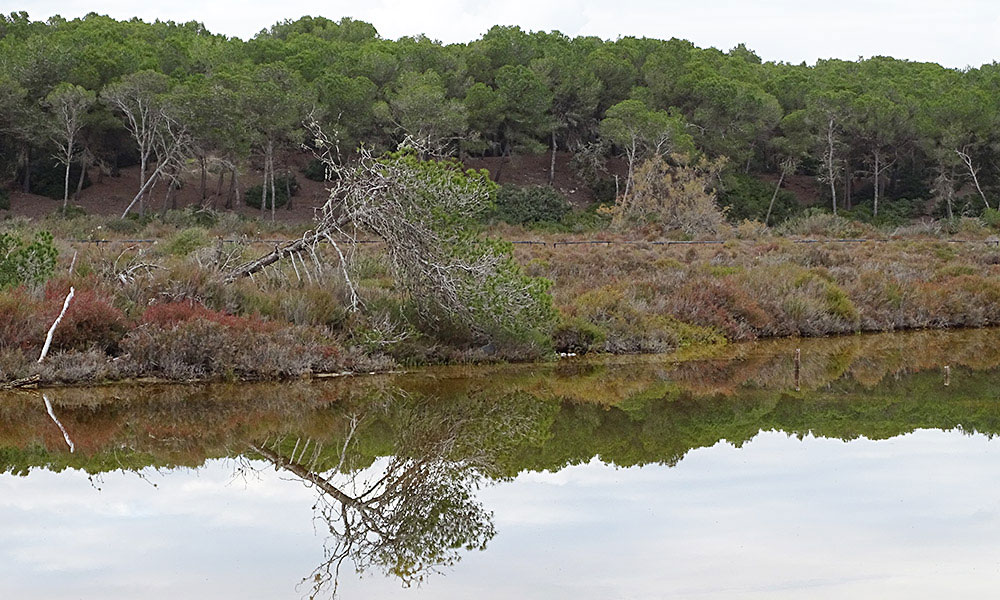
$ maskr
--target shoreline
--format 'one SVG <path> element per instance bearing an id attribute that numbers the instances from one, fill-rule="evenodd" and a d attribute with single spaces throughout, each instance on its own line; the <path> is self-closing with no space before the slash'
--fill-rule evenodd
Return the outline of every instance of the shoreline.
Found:
<path id="1" fill-rule="evenodd" d="M 103 380 L 57 381 L 42 381 L 35 375 L 24 385 L 11 386 L 11 381 L 0 383 L 0 402 L 5 395 L 17 396 L 20 392 L 35 391 L 140 387 L 194 387 L 220 385 L 237 385 L 311 383 L 335 380 L 365 379 L 400 375 L 426 378 L 432 380 L 466 378 L 473 372 L 478 376 L 490 376 L 509 372 L 520 373 L 525 371 L 570 368 L 615 367 L 634 365 L 670 364 L 675 366 L 703 361 L 745 361 L 750 356 L 757 358 L 785 355 L 791 360 L 796 350 L 804 346 L 804 354 L 824 345 L 855 341 L 868 342 L 903 340 L 911 336 L 952 336 L 973 335 L 993 330 L 1000 334 L 1000 324 L 981 327 L 961 327 L 865 332 L 808 337 L 796 336 L 775 337 L 713 345 L 688 346 L 661 353 L 606 353 L 596 352 L 573 356 L 558 356 L 550 360 L 517 362 L 503 361 L 416 365 L 407 368 L 370 371 L 319 372 L 279 378 L 245 378 L 230 379 L 215 377 L 188 379 L 173 379 L 153 376 Z"/>

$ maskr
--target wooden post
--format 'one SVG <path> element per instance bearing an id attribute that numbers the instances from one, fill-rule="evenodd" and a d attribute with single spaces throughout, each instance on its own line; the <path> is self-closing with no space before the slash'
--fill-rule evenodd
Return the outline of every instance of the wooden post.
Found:
<path id="1" fill-rule="evenodd" d="M 945 366 L 944 369 L 944 386 L 946 387 L 950 386 L 950 366 Z"/>

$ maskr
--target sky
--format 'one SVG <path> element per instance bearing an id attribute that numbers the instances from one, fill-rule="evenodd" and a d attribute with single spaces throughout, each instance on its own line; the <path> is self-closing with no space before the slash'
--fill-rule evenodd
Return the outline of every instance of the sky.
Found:
<path id="1" fill-rule="evenodd" d="M 549 3 L 543 0 L 507 0 L 501 3 L 478 0 L 370 0 L 360 1 L 250 0 L 234 1 L 174 0 L 168 3 L 138 2 L 131 0 L 20 0 L 0 0 L 0 12 L 26 11 L 36 21 L 58 14 L 70 19 L 96 11 L 122 20 L 136 16 L 144 20 L 200 21 L 212 32 L 246 38 L 277 22 L 307 15 L 337 19 L 346 16 L 373 23 L 384 38 L 421 34 L 446 43 L 475 40 L 495 24 L 518 25 L 527 30 L 557 30 L 571 36 L 590 35 L 611 39 L 626 36 L 687 39 L 699 46 L 727 50 L 742 42 L 766 60 L 813 63 L 823 58 L 853 59 L 881 55 L 917 61 L 936 62 L 955 69 L 990 63 L 1000 58 L 1000 4 L 994 0 L 842 0 L 817 2 L 812 0 L 569 0 Z"/>
<path id="2" fill-rule="evenodd" d="M 996 477 L 1000 440 L 954 431 L 921 430 L 886 440 L 798 438 L 779 432 L 764 432 L 738 449 L 725 441 L 689 452 L 677 466 L 613 467 L 597 460 L 552 472 L 524 472 L 512 481 L 485 486 L 476 495 L 493 514 L 497 532 L 484 552 L 465 552 L 458 564 L 430 577 L 420 589 L 403 589 L 399 581 L 370 572 L 359 578 L 348 564 L 342 571 L 340 597 L 379 600 L 484 600 L 572 598 L 580 600 L 686 598 L 703 599 L 975 598 L 994 597 L 1000 581 L 996 541 L 1000 535 L 1000 482 Z M 300 600 L 306 590 L 294 586 L 322 560 L 323 528 L 313 517 L 314 491 L 269 467 L 234 478 L 235 460 L 212 460 L 199 469 L 107 473 L 93 480 L 73 468 L 57 473 L 36 469 L 26 477 L 0 473 L 0 597 L 26 600 L 223 598 Z"/>

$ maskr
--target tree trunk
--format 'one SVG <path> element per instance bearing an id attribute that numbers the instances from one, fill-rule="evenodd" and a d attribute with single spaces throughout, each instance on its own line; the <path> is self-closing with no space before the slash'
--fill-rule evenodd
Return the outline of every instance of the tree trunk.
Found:
<path id="1" fill-rule="evenodd" d="M 77 202 L 82 191 L 84 183 L 88 168 L 90 165 L 90 160 L 86 160 L 85 162 L 81 163 L 81 170 L 80 174 L 74 195 L 74 200 Z"/>
<path id="2" fill-rule="evenodd" d="M 845 170 L 845 183 L 843 205 L 844 209 L 851 210 L 853 207 L 853 179 L 854 175 L 849 165 Z"/>
<path id="3" fill-rule="evenodd" d="M 201 169 L 201 205 L 203 208 L 206 198 L 207 200 L 207 173 L 206 158 L 203 156 L 199 157 Z"/>
<path id="4" fill-rule="evenodd" d="M 276 190 L 274 172 L 273 143 L 269 147 L 269 164 L 271 197 L 271 217 L 273 223 L 275 220 L 276 198 Z"/>
<path id="5" fill-rule="evenodd" d="M 137 202 L 138 202 L 140 209 L 140 217 L 144 216 L 144 204 L 142 200 L 143 196 L 148 192 L 161 172 L 165 163 L 159 165 L 152 175 L 148 178 L 135 197 L 132 201 L 126 208 L 121 216 L 121 219 L 125 219 L 128 213 Z"/>
<path id="6" fill-rule="evenodd" d="M 291 211 L 292 209 L 292 193 L 290 183 L 291 179 L 291 175 L 289 170 L 287 170 L 287 164 L 286 167 L 285 178 L 286 204 L 286 210 Z"/>
<path id="7" fill-rule="evenodd" d="M 776 198 L 781 188 L 784 179 L 786 174 L 784 169 L 782 169 L 779 179 L 769 204 L 769 207 L 765 219 L 764 224 L 768 226 Z"/>
<path id="8" fill-rule="evenodd" d="M 27 194 L 31 192 L 30 178 L 31 174 L 31 155 L 30 146 L 25 145 L 23 148 L 22 153 L 24 169 L 24 174 L 22 186 L 22 191 Z"/>
<path id="9" fill-rule="evenodd" d="M 237 176 L 237 171 L 234 165 L 231 170 L 229 191 L 225 205 L 225 209 L 233 209 L 234 205 L 234 198 L 238 197 Z"/>
<path id="10" fill-rule="evenodd" d="M 874 181 L 873 204 L 873 217 L 878 217 L 879 199 L 880 174 L 881 172 L 881 159 L 880 152 L 876 151 L 874 154 Z"/>
<path id="11" fill-rule="evenodd" d="M 835 120 L 831 118 L 828 124 L 827 140 L 828 144 L 827 157 L 827 168 L 830 185 L 832 200 L 832 206 L 833 214 L 837 216 L 837 202 L 835 182 L 834 139 L 834 132 Z"/>
<path id="12" fill-rule="evenodd" d="M 509 153 L 509 146 L 505 144 L 501 149 L 500 162 L 497 172 L 495 180 L 497 184 L 500 184 L 502 176 L 504 169 L 505 162 L 505 158 Z"/>
<path id="13" fill-rule="evenodd" d="M 549 180 L 548 180 L 550 187 L 554 182 L 555 171 L 556 165 L 556 154 L 557 148 L 556 133 L 553 128 L 551 135 L 551 157 L 549 175 Z"/>
<path id="14" fill-rule="evenodd" d="M 71 135 L 67 141 L 66 164 L 64 183 L 64 191 L 63 214 L 65 214 L 68 206 L 71 167 L 72 161 L 73 145 L 73 138 Z"/>
<path id="15" fill-rule="evenodd" d="M 215 195 L 216 198 L 221 197 L 224 183 L 225 171 L 220 168 L 219 177 L 218 181 L 217 188 Z"/>
<path id="16" fill-rule="evenodd" d="M 144 216 L 144 201 L 143 196 L 147 187 L 148 180 L 146 175 L 148 166 L 148 152 L 142 151 L 140 158 L 140 192 L 137 197 L 140 217 Z M 126 214 L 128 210 L 126 209 Z"/>
<path id="17" fill-rule="evenodd" d="M 261 187 L 261 197 L 260 212 L 262 213 L 266 210 L 267 204 L 267 188 L 268 190 L 267 182 L 268 162 L 265 148 L 265 155 L 263 165 L 263 177 Z"/>
<path id="18" fill-rule="evenodd" d="M 322 231 L 314 231 L 299 239 L 276 247 L 273 251 L 257 259 L 244 264 L 230 272 L 224 279 L 224 283 L 231 283 L 238 279 L 252 275 L 292 254 L 304 251 L 324 239 L 326 235 L 326 230 Z M 336 226 L 344 226 L 347 222 L 347 217 L 342 217 L 337 221 Z"/>
<path id="19" fill-rule="evenodd" d="M 974 168 L 970 155 L 963 151 L 955 150 L 965 164 L 973 180 L 974 184 L 984 203 L 987 209 L 991 208 L 985 194 L 982 189 L 978 180 L 977 174 L 979 169 Z"/>

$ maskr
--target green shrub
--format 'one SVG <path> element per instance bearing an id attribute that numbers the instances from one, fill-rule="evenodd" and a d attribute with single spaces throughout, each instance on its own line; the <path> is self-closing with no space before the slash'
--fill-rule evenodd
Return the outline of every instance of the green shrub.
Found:
<path id="1" fill-rule="evenodd" d="M 171 210 L 166 212 L 162 219 L 163 223 L 175 226 L 179 228 L 198 227 L 212 228 L 218 224 L 220 217 L 219 213 L 207 207 L 190 206 L 180 210 Z"/>
<path id="2" fill-rule="evenodd" d="M 616 198 L 616 194 L 619 188 L 614 179 L 606 178 L 595 181 L 590 187 L 594 197 L 594 201 L 598 203 L 614 204 Z"/>
<path id="3" fill-rule="evenodd" d="M 499 220 L 513 224 L 524 224 L 544 222 L 559 222 L 571 209 L 569 202 L 554 189 L 548 186 L 520 186 L 508 184 L 501 187 L 497 195 L 495 214 Z"/>
<path id="4" fill-rule="evenodd" d="M 78 205 L 69 204 L 65 208 L 61 207 L 57 209 L 55 214 L 65 219 L 73 219 L 79 217 L 86 216 L 86 211 Z"/>
<path id="5" fill-rule="evenodd" d="M 0 210 L 9 210 L 11 205 L 10 202 L 10 195 L 8 190 L 0 188 Z"/>
<path id="6" fill-rule="evenodd" d="M 553 333 L 553 342 L 556 350 L 562 352 L 584 354 L 601 348 L 607 338 L 607 334 L 600 326 L 579 317 L 570 317 L 562 320 Z"/>
<path id="7" fill-rule="evenodd" d="M 205 229 L 196 227 L 182 230 L 172 237 L 164 246 L 164 252 L 168 254 L 180 256 L 188 254 L 197 249 L 208 245 L 209 241 L 208 233 Z"/>
<path id="8" fill-rule="evenodd" d="M 986 208 L 982 214 L 981 219 L 987 227 L 994 229 L 1000 229 L 1000 210 L 990 208 Z"/>
<path id="9" fill-rule="evenodd" d="M 900 226 L 917 217 L 924 216 L 926 201 L 919 199 L 911 200 L 903 198 L 893 200 L 881 198 L 877 217 L 873 213 L 872 199 L 868 199 L 857 204 L 853 209 L 841 211 L 846 218 L 882 226 Z"/>
<path id="10" fill-rule="evenodd" d="M 0 290 L 24 284 L 35 285 L 45 282 L 52 274 L 54 270 L 58 253 L 53 243 L 53 236 L 48 232 L 38 232 L 31 243 L 26 243 L 19 237 L 13 234 L 0 233 Z"/>
<path id="11" fill-rule="evenodd" d="M 326 167 L 322 161 L 313 158 L 302 171 L 303 175 L 309 180 L 321 182 L 328 181 L 328 175 Z"/>
<path id="12" fill-rule="evenodd" d="M 65 166 L 55 163 L 49 159 L 36 162 L 31 164 L 30 189 L 31 193 L 48 197 L 53 199 L 62 200 L 64 196 L 65 186 Z M 80 166 L 74 163 L 70 170 L 70 190 L 71 194 L 76 190 L 76 186 L 80 176 Z M 85 175 L 83 187 L 87 189 L 91 184 L 89 175 Z"/>
<path id="13" fill-rule="evenodd" d="M 723 176 L 723 184 L 719 194 L 719 205 L 728 208 L 726 215 L 731 222 L 738 223 L 744 220 L 755 220 L 764 222 L 771 200 L 774 195 L 774 185 L 749 175 L 738 173 L 733 173 Z M 782 189 L 777 194 L 768 224 L 781 223 L 800 211 L 794 195 L 789 191 Z"/>
<path id="14" fill-rule="evenodd" d="M 275 208 L 280 208 L 286 205 L 289 199 L 289 190 L 294 197 L 299 189 L 299 184 L 296 178 L 292 175 L 288 174 L 283 176 L 276 176 L 274 179 L 274 187 L 275 191 L 274 204 Z M 246 189 L 244 201 L 249 206 L 257 209 L 261 209 L 262 194 L 263 186 L 259 184 Z M 270 209 L 271 205 L 270 189 L 269 188 L 267 202 L 263 209 Z"/>

